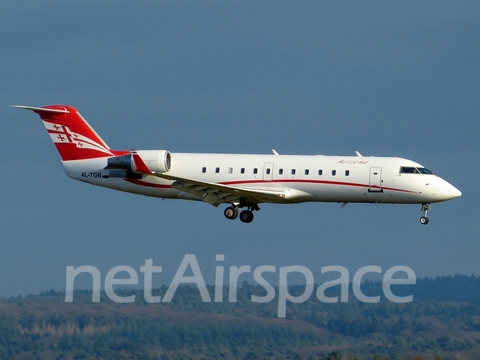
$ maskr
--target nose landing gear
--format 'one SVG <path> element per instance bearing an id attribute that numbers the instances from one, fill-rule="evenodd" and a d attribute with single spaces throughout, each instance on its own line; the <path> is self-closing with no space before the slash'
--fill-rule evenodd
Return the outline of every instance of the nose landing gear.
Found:
<path id="1" fill-rule="evenodd" d="M 430 204 L 428 203 L 423 203 L 422 206 L 421 211 L 423 212 L 423 216 L 420 219 L 420 223 L 424 225 L 427 225 L 429 222 L 428 215 L 427 217 L 428 212 L 431 208 Z"/>

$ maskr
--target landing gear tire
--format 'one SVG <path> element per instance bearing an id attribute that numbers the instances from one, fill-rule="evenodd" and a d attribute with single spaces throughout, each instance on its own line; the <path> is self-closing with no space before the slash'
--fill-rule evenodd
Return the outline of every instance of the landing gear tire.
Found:
<path id="1" fill-rule="evenodd" d="M 429 223 L 429 219 L 426 217 L 422 216 L 420 219 L 420 223 L 424 225 L 427 225 Z"/>
<path id="2" fill-rule="evenodd" d="M 253 211 L 245 210 L 240 213 L 240 220 L 245 223 L 249 223 L 253 221 L 254 217 Z"/>
<path id="3" fill-rule="evenodd" d="M 423 212 L 423 216 L 420 219 L 420 223 L 424 225 L 427 225 L 429 221 L 428 216 L 427 218 L 428 210 L 432 209 L 429 203 L 423 203 L 422 206 L 421 211 Z"/>
<path id="4" fill-rule="evenodd" d="M 236 207 L 232 206 L 228 207 L 227 207 L 224 212 L 225 217 L 230 220 L 235 220 L 238 216 L 238 210 Z"/>

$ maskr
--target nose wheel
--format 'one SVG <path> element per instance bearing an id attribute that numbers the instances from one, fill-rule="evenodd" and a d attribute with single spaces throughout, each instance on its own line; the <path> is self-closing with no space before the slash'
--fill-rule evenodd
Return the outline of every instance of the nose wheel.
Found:
<path id="1" fill-rule="evenodd" d="M 422 204 L 422 206 L 421 211 L 423 212 L 423 216 L 420 219 L 420 223 L 424 225 L 427 225 L 429 222 L 428 215 L 427 217 L 428 212 L 431 208 L 430 204 L 426 203 L 424 204 Z"/>

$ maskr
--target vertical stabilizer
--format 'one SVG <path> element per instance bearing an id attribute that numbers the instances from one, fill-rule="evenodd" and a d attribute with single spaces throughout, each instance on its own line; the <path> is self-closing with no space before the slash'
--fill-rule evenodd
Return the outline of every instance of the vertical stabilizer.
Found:
<path id="1" fill-rule="evenodd" d="M 31 110 L 40 115 L 50 137 L 54 143 L 63 160 L 78 160 L 94 158 L 115 156 L 114 153 L 86 121 L 75 108 L 63 105 L 55 105 L 43 107 L 34 107 L 13 105 L 12 107 Z"/>

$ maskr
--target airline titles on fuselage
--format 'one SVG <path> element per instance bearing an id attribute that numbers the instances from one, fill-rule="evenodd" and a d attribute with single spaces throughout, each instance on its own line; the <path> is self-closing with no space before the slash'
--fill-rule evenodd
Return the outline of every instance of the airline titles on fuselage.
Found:
<path id="1" fill-rule="evenodd" d="M 368 163 L 370 161 L 366 160 L 347 160 L 343 159 L 338 161 L 335 163 L 340 164 L 355 165 L 359 164 L 360 165 L 364 165 Z"/>

